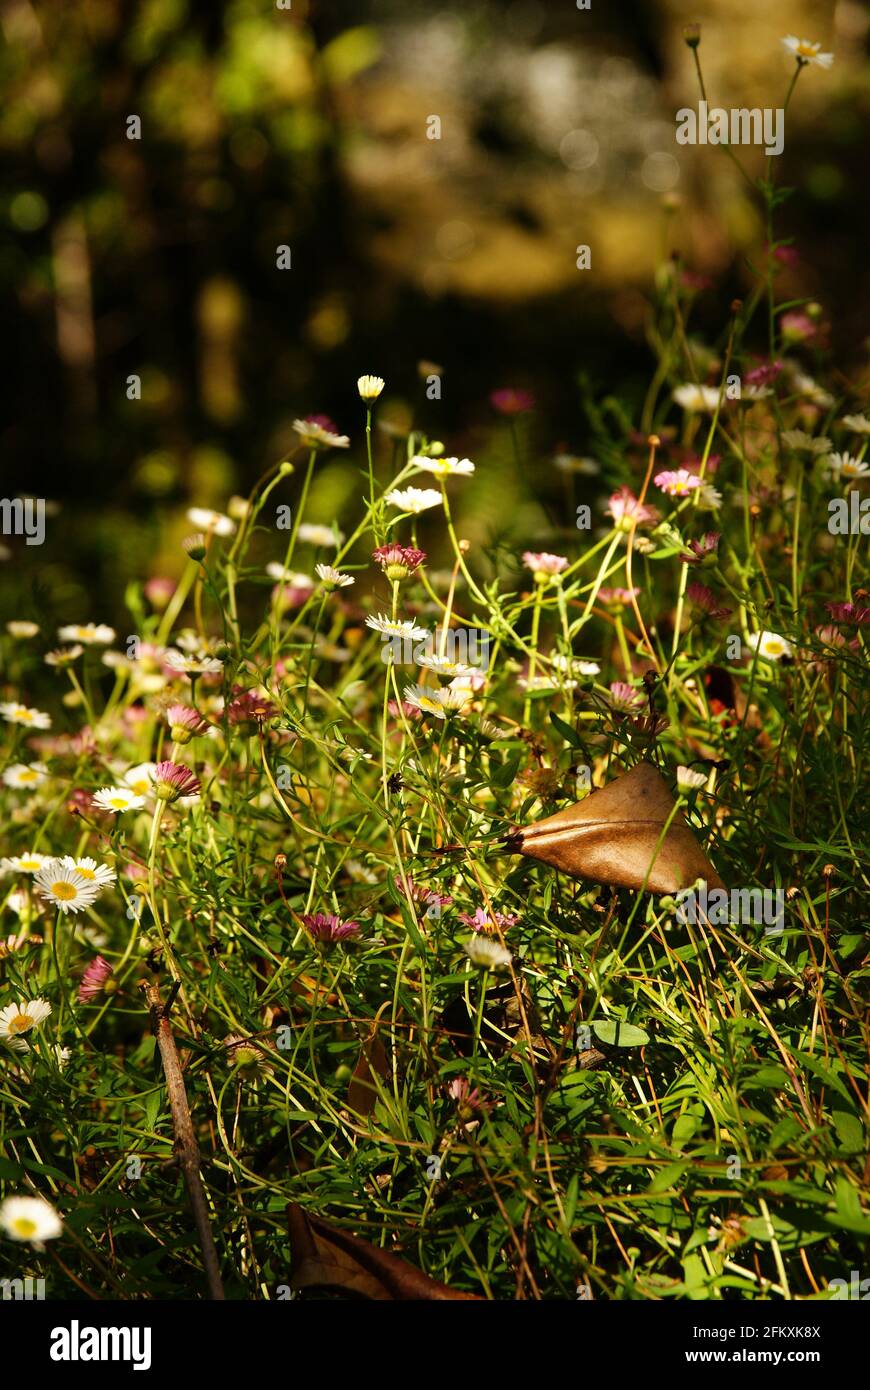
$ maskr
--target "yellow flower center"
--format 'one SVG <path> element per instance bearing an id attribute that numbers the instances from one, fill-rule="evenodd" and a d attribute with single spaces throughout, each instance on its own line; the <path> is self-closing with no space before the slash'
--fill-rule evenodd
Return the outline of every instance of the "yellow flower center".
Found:
<path id="1" fill-rule="evenodd" d="M 23 858 L 20 862 L 23 870 L 28 872 L 37 870 L 40 866 L 39 860 L 31 858 Z"/>
<path id="2" fill-rule="evenodd" d="M 77 891 L 75 885 L 62 880 L 54 883 L 51 890 L 54 896 L 59 899 L 65 901 L 69 901 L 74 900 L 77 896 Z"/>
<path id="3" fill-rule="evenodd" d="M 117 796 L 110 799 L 110 803 L 114 809 L 125 810 L 128 804 L 126 797 Z"/>
<path id="4" fill-rule="evenodd" d="M 77 865 L 76 870 L 81 877 L 93 880 L 96 876 L 94 871 L 88 868 Z"/>
<path id="5" fill-rule="evenodd" d="M 25 1013 L 19 1013 L 16 1017 L 12 1019 L 9 1025 L 9 1032 L 17 1034 L 25 1032 L 34 1026 L 35 1022 L 33 1018 Z"/>
<path id="6" fill-rule="evenodd" d="M 16 1234 L 25 1239 L 29 1239 L 37 1232 L 37 1224 L 32 1220 L 25 1217 L 18 1217 L 12 1223 Z"/>
<path id="7" fill-rule="evenodd" d="M 815 55 L 819 49 L 820 44 L 802 40 L 798 45 L 797 52 L 802 56 L 807 57 L 811 57 Z"/>
<path id="8" fill-rule="evenodd" d="M 23 783 L 32 782 L 37 779 L 38 775 L 37 773 L 31 770 L 26 770 L 19 773 L 19 781 Z"/>
<path id="9" fill-rule="evenodd" d="M 20 708 L 17 712 L 17 716 L 21 722 L 31 722 L 34 716 L 31 710 L 24 708 Z"/>

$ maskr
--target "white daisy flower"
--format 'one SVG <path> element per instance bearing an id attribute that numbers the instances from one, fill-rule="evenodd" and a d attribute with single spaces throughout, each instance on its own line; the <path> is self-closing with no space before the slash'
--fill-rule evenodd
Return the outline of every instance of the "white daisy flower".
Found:
<path id="1" fill-rule="evenodd" d="M 347 448 L 350 444 L 349 436 L 337 434 L 334 430 L 328 428 L 315 419 L 298 419 L 293 422 L 293 428 L 301 437 L 303 442 L 310 447 L 319 447 L 328 448 L 332 447 Z"/>
<path id="2" fill-rule="evenodd" d="M 269 562 L 266 567 L 266 572 L 269 577 L 291 588 L 314 588 L 314 583 L 309 575 L 287 570 L 280 562 Z"/>
<path id="3" fill-rule="evenodd" d="M 223 669 L 223 662 L 216 658 L 205 655 L 189 655 L 171 648 L 166 653 L 164 659 L 166 663 L 172 670 L 189 677 L 220 673 Z"/>
<path id="4" fill-rule="evenodd" d="M 46 780 L 47 769 L 42 763 L 34 763 L 30 765 L 18 764 L 12 765 L 3 772 L 3 780 L 4 784 L 14 789 L 25 790 L 38 786 Z"/>
<path id="5" fill-rule="evenodd" d="M 414 642 L 423 641 L 431 635 L 428 629 L 422 628 L 411 622 L 394 620 L 382 614 L 378 616 L 370 616 L 365 619 L 366 626 L 386 637 L 397 638 L 403 641 Z"/>
<path id="6" fill-rule="evenodd" d="M 317 524 L 301 523 L 297 531 L 297 538 L 300 542 L 322 547 L 326 546 L 335 547 L 341 544 L 345 538 L 343 533 L 334 531 L 332 527 Z"/>
<path id="7" fill-rule="evenodd" d="M 377 376 L 369 375 L 364 375 L 359 378 L 357 382 L 357 388 L 362 401 L 369 402 L 376 400 L 385 388 L 385 380 Z"/>
<path id="8" fill-rule="evenodd" d="M 211 509 L 192 507 L 187 510 L 186 517 L 197 530 L 223 537 L 228 537 L 234 534 L 236 529 L 235 523 L 227 516 Z"/>
<path id="9" fill-rule="evenodd" d="M 48 714 L 16 702 L 2 702 L 0 706 L 0 715 L 8 722 L 39 729 L 49 729 L 51 725 L 51 720 Z"/>
<path id="10" fill-rule="evenodd" d="M 577 676 L 593 676 L 599 674 L 601 670 L 600 665 L 594 661 L 570 657 L 560 654 L 554 654 L 551 659 L 552 666 L 558 671 Z"/>
<path id="11" fill-rule="evenodd" d="M 315 572 L 327 588 L 332 590 L 352 586 L 355 582 L 354 577 L 340 571 L 331 566 L 318 563 L 315 567 Z"/>
<path id="12" fill-rule="evenodd" d="M 102 788 L 92 796 L 93 804 L 100 809 L 113 813 L 121 813 L 131 810 L 138 810 L 145 806 L 145 799 L 128 788 L 115 786 Z"/>
<path id="13" fill-rule="evenodd" d="M 129 787 L 137 796 L 147 796 L 153 792 L 153 775 L 157 764 L 153 762 L 148 762 L 131 767 L 123 776 L 124 787 Z"/>
<path id="14" fill-rule="evenodd" d="M 62 1221 L 55 1209 L 43 1198 L 30 1196 L 13 1196 L 5 1199 L 0 1208 L 0 1228 L 10 1239 L 21 1242 L 29 1242 L 40 1250 L 45 1241 L 59 1237 L 62 1232 Z"/>
<path id="15" fill-rule="evenodd" d="M 115 882 L 117 877 L 115 870 L 106 864 L 100 864 L 94 859 L 90 857 L 74 858 L 70 856 L 64 856 L 61 860 L 63 866 L 78 873 L 80 877 L 98 884 L 101 888 L 109 886 Z"/>
<path id="16" fill-rule="evenodd" d="M 421 654 L 417 659 L 417 664 L 431 670 L 444 677 L 462 677 L 474 674 L 475 668 L 465 663 L 453 660 L 445 656 L 441 656 L 434 652 Z"/>
<path id="17" fill-rule="evenodd" d="M 813 403 L 824 409 L 830 408 L 834 403 L 834 397 L 817 383 L 814 379 L 798 370 L 794 375 L 792 381 L 793 388 L 796 394 L 806 397 Z"/>
<path id="18" fill-rule="evenodd" d="M 25 1052 L 30 1049 L 23 1035 L 38 1026 L 48 1018 L 52 1012 L 51 1005 L 41 997 L 25 1002 L 13 1002 L 4 1007 L 0 1012 L 0 1041 L 5 1043 L 16 1051 Z"/>
<path id="19" fill-rule="evenodd" d="M 32 638 L 38 634 L 40 630 L 39 625 L 33 622 L 25 620 L 11 620 L 6 623 L 6 629 L 9 634 L 15 638 L 22 639 Z"/>
<path id="20" fill-rule="evenodd" d="M 89 645 L 97 644 L 106 645 L 114 641 L 116 636 L 115 630 L 108 625 L 89 623 L 90 624 L 78 625 L 74 624 L 58 627 L 58 635 L 61 641 Z"/>
<path id="21" fill-rule="evenodd" d="M 473 474 L 476 466 L 467 458 L 447 457 L 430 458 L 425 456 L 417 455 L 410 459 L 409 464 L 419 470 L 430 472 L 441 477 L 460 475 L 467 476 Z"/>
<path id="22" fill-rule="evenodd" d="M 870 472 L 870 464 L 850 455 L 846 452 L 834 452 L 822 459 L 822 466 L 827 477 L 834 481 L 853 480 L 867 476 Z"/>
<path id="23" fill-rule="evenodd" d="M 799 429 L 783 431 L 782 439 L 786 446 L 796 451 L 805 451 L 814 455 L 823 454 L 831 449 L 831 441 L 825 437 L 813 437 Z"/>
<path id="24" fill-rule="evenodd" d="M 421 489 L 413 487 L 402 489 L 396 489 L 386 494 L 385 500 L 405 512 L 417 514 L 442 503 L 442 494 L 434 489 Z"/>
<path id="25" fill-rule="evenodd" d="M 47 665 L 57 668 L 69 666 L 83 654 L 84 648 L 79 642 L 69 647 L 54 650 L 45 654 L 44 660 Z"/>
<path id="26" fill-rule="evenodd" d="M 786 657 L 791 657 L 793 653 L 793 647 L 783 636 L 770 631 L 764 630 L 757 633 L 751 634 L 748 640 L 748 644 L 753 651 L 758 653 L 759 657 L 768 662 L 777 662 Z"/>
<path id="27" fill-rule="evenodd" d="M 675 388 L 672 393 L 672 397 L 676 403 L 689 412 L 711 412 L 715 410 L 720 397 L 720 388 L 686 383 Z"/>
<path id="28" fill-rule="evenodd" d="M 695 771 L 683 765 L 678 765 L 676 772 L 678 790 L 683 792 L 696 790 L 706 785 L 707 779 L 706 775 Z"/>
<path id="29" fill-rule="evenodd" d="M 821 43 L 814 43 L 805 39 L 800 39 L 792 35 L 783 38 L 781 42 L 788 51 L 793 54 L 799 63 L 816 65 L 829 70 L 834 62 L 834 54 L 821 52 Z"/>
<path id="30" fill-rule="evenodd" d="M 536 675 L 532 679 L 524 678 L 519 678 L 518 685 L 529 692 L 545 691 L 568 690 L 576 689 L 578 684 L 577 680 L 569 678 L 559 678 L 558 676 Z"/>
<path id="31" fill-rule="evenodd" d="M 175 645 L 179 649 L 188 654 L 208 654 L 208 650 L 199 634 L 190 629 L 184 629 L 177 635 Z"/>
<path id="32" fill-rule="evenodd" d="M 507 969 L 512 959 L 511 953 L 496 941 L 488 937 L 480 935 L 475 935 L 466 942 L 464 948 L 473 965 L 482 970 L 488 970 L 497 971 Z"/>
<path id="33" fill-rule="evenodd" d="M 840 423 L 847 428 L 856 433 L 863 434 L 870 434 L 870 418 L 863 414 L 849 415 L 842 418 Z"/>
<path id="34" fill-rule="evenodd" d="M 34 880 L 36 888 L 40 895 L 50 900 L 60 911 L 77 913 L 92 905 L 100 895 L 102 885 L 79 874 L 75 868 L 66 867 L 60 859 L 53 860 L 36 874 Z"/>
<path id="35" fill-rule="evenodd" d="M 434 689 L 415 684 L 405 688 L 403 695 L 404 701 L 423 712 L 443 720 L 448 714 L 462 710 L 468 703 L 470 691 L 468 687 L 449 687 Z"/>
<path id="36" fill-rule="evenodd" d="M 555 466 L 560 472 L 585 476 L 597 476 L 601 471 L 600 465 L 595 459 L 588 457 L 577 457 L 563 452 L 554 457 L 553 461 Z"/>
<path id="37" fill-rule="evenodd" d="M 378 882 L 378 876 L 376 872 L 367 866 L 357 860 L 347 859 L 343 866 L 349 877 L 355 882 L 373 885 Z"/>
<path id="38" fill-rule="evenodd" d="M 34 874 L 52 861 L 52 856 L 31 852 L 18 856 L 12 856 L 0 860 L 0 868 L 4 872 L 21 872 Z"/>
<path id="39" fill-rule="evenodd" d="M 128 672 L 132 672 L 136 669 L 137 663 L 128 658 L 125 653 L 112 649 L 105 651 L 101 657 L 101 663 L 111 670 L 122 670 Z"/>
<path id="40" fill-rule="evenodd" d="M 723 498 L 721 492 L 709 483 L 704 483 L 692 493 L 695 507 L 700 510 L 715 511 L 721 507 Z M 636 539 L 635 548 L 637 549 L 638 544 Z"/>

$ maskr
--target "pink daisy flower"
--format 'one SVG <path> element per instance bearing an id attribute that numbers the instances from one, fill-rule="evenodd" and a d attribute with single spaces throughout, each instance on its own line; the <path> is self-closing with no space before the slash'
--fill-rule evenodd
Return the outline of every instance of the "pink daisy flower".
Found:
<path id="1" fill-rule="evenodd" d="M 358 922 L 352 920 L 344 921 L 334 914 L 315 913 L 317 914 L 302 914 L 301 920 L 316 942 L 331 943 L 359 935 L 361 928 Z"/>
<path id="2" fill-rule="evenodd" d="M 655 485 L 668 495 L 679 497 L 686 496 L 701 485 L 701 481 L 698 475 L 691 473 L 686 467 L 675 470 L 666 470 L 656 475 L 654 479 Z"/>
<path id="3" fill-rule="evenodd" d="M 496 926 L 505 930 L 515 925 L 518 920 L 518 915 L 511 913 L 503 913 L 495 910 L 490 914 L 482 907 L 478 907 L 473 914 L 465 913 L 458 914 L 460 922 L 478 932 L 492 933 Z"/>
<path id="4" fill-rule="evenodd" d="M 687 586 L 686 595 L 694 607 L 712 618 L 721 618 L 729 615 L 733 611 L 727 607 L 720 607 L 718 599 L 708 587 L 698 582 L 692 582 Z"/>
<path id="5" fill-rule="evenodd" d="M 626 682 L 617 681 L 610 684 L 610 707 L 616 711 L 628 711 L 644 704 L 644 696 Z"/>
<path id="6" fill-rule="evenodd" d="M 541 575 L 548 577 L 561 573 L 568 565 L 568 559 L 548 552 L 537 552 L 525 551 L 522 556 L 523 562 L 536 576 Z"/>
<path id="7" fill-rule="evenodd" d="M 630 531 L 634 523 L 639 527 L 656 525 L 661 518 L 657 508 L 640 503 L 628 486 L 624 486 L 611 495 L 606 513 L 613 519 L 616 530 Z"/>
<path id="8" fill-rule="evenodd" d="M 870 607 L 860 607 L 851 602 L 826 602 L 824 606 L 836 623 L 861 626 L 870 622 Z"/>

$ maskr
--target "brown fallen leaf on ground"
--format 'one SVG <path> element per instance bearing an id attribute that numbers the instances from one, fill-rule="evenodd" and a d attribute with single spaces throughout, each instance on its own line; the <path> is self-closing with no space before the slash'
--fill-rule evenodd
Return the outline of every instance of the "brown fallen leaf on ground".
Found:
<path id="1" fill-rule="evenodd" d="M 655 893 L 675 893 L 703 877 L 711 889 L 724 887 L 721 879 L 680 815 L 674 816 L 660 845 L 659 840 L 676 803 L 661 774 L 649 762 L 641 762 L 628 772 L 581 801 L 529 826 L 519 828 L 508 837 L 506 849 L 549 864 L 576 878 Z"/>
<path id="2" fill-rule="evenodd" d="M 477 1295 L 451 1289 L 430 1277 L 403 1259 L 308 1214 L 296 1203 L 287 1207 L 288 1228 L 291 1250 L 291 1285 L 292 1289 L 317 1288 L 338 1289 L 358 1296 L 378 1301 L 403 1300 L 477 1300 Z"/>

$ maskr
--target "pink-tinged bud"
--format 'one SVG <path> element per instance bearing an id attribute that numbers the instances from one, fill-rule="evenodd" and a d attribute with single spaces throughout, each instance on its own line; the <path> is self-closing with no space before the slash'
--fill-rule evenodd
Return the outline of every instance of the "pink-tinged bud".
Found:
<path id="1" fill-rule="evenodd" d="M 163 761 L 156 765 L 153 775 L 155 793 L 158 798 L 167 802 L 173 802 L 182 797 L 199 795 L 201 788 L 200 782 L 188 768 L 170 761 Z"/>
<path id="2" fill-rule="evenodd" d="M 166 712 L 166 721 L 169 726 L 172 739 L 176 744 L 185 744 L 195 737 L 207 732 L 210 726 L 195 708 L 181 704 L 173 704 Z"/>
<path id="3" fill-rule="evenodd" d="M 112 967 L 102 956 L 97 956 L 84 970 L 77 994 L 79 1002 L 90 1002 L 105 992 L 109 992 L 108 987 L 113 971 Z"/>
<path id="4" fill-rule="evenodd" d="M 144 588 L 144 594 L 154 608 L 162 611 L 168 604 L 176 588 L 175 582 L 168 578 L 156 576 L 146 581 Z"/>
<path id="5" fill-rule="evenodd" d="M 427 557 L 425 553 L 420 550 L 396 544 L 381 546 L 373 552 L 372 557 L 381 567 L 386 577 L 392 582 L 399 582 L 412 576 Z"/>
<path id="6" fill-rule="evenodd" d="M 532 410 L 535 405 L 535 397 L 529 390 L 509 388 L 500 388 L 491 392 L 489 397 L 490 403 L 497 412 L 506 416 L 512 416 Z"/>

